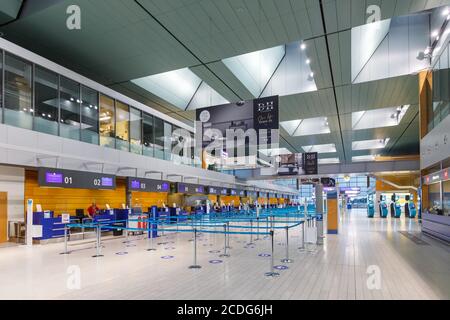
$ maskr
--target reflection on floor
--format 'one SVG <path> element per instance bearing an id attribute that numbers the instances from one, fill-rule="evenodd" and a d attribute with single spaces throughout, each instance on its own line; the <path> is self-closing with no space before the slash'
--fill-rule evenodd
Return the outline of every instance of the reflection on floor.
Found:
<path id="1" fill-rule="evenodd" d="M 155 240 L 156 251 L 145 251 L 149 244 L 147 239 L 135 238 L 128 244 L 121 239 L 104 241 L 103 258 L 91 258 L 95 251 L 93 244 L 73 247 L 74 251 L 69 255 L 59 255 L 63 248 L 62 243 L 30 248 L 22 247 L 9 247 L 0 249 L 0 299 L 7 299 L 249 299 L 450 299 L 450 251 L 448 247 L 420 234 L 420 226 L 416 220 L 368 219 L 364 210 L 355 209 L 341 216 L 339 235 L 328 235 L 323 246 L 311 247 L 312 252 L 298 252 L 300 228 L 290 233 L 290 257 L 295 261 L 289 265 L 281 263 L 285 250 L 283 232 L 276 236 L 275 264 L 289 268 L 280 267 L 280 278 L 266 278 L 263 274 L 269 270 L 269 243 L 268 239 L 255 241 L 255 246 L 246 246 L 250 239 L 247 235 L 234 236 L 230 238 L 230 258 L 219 257 L 223 244 L 223 234 L 203 234 L 198 244 L 198 262 L 202 269 L 187 269 L 192 263 L 193 243 L 189 241 L 191 234 L 184 233 L 168 234 Z M 411 236 L 417 236 L 429 245 L 418 244 L 411 240 Z M 80 289 L 77 288 L 76 273 L 80 271 Z M 403 235 L 400 231 L 409 232 Z"/>

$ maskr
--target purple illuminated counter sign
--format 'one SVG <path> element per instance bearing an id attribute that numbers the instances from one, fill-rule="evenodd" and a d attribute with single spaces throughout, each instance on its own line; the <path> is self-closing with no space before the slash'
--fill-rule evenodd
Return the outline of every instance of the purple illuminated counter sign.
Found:
<path id="1" fill-rule="evenodd" d="M 136 180 L 132 180 L 131 183 L 131 188 L 134 189 L 140 189 L 140 181 Z"/>
<path id="2" fill-rule="evenodd" d="M 102 187 L 103 186 L 108 187 L 112 187 L 113 185 L 113 178 L 106 177 L 102 177 L 101 180 Z"/>
<path id="3" fill-rule="evenodd" d="M 63 174 L 54 172 L 46 172 L 45 179 L 46 183 L 62 184 L 63 182 Z"/>
<path id="4" fill-rule="evenodd" d="M 203 186 L 199 186 L 196 188 L 196 192 L 199 193 L 203 193 L 204 191 Z"/>
<path id="5" fill-rule="evenodd" d="M 161 191 L 169 191 L 169 187 L 170 187 L 169 183 L 165 182 L 164 181 L 161 185 Z"/>

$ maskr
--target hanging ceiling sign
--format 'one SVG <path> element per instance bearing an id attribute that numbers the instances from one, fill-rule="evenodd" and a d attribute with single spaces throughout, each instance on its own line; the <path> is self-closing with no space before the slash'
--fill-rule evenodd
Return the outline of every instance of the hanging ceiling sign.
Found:
<path id="1" fill-rule="evenodd" d="M 129 190 L 133 191 L 154 192 L 169 192 L 170 190 L 170 182 L 168 181 L 157 180 L 153 179 L 139 178 L 128 177 L 127 179 L 127 183 Z"/>
<path id="2" fill-rule="evenodd" d="M 185 183 L 178 182 L 177 184 L 176 182 L 176 191 L 177 193 L 194 194 L 206 194 L 206 191 L 204 186 L 195 184 Z"/>
<path id="3" fill-rule="evenodd" d="M 116 189 L 116 177 L 113 175 L 91 172 L 68 170 L 62 169 L 40 168 L 38 170 L 38 182 L 39 186 L 44 187 L 76 188 L 81 189 Z"/>

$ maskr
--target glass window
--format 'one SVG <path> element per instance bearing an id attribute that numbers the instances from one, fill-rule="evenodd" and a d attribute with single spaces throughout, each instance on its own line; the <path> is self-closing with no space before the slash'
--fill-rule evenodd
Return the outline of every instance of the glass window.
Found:
<path id="1" fill-rule="evenodd" d="M 429 205 L 431 209 L 433 208 L 438 209 L 442 209 L 441 200 L 440 187 L 440 183 L 435 183 L 430 185 L 429 186 L 429 191 L 428 189 L 429 197 Z"/>
<path id="2" fill-rule="evenodd" d="M 125 151 L 129 151 L 129 123 L 130 119 L 129 106 L 121 102 L 116 101 L 116 149 Z"/>
<path id="3" fill-rule="evenodd" d="M 32 104 L 32 64 L 6 52 L 5 59 L 5 123 L 15 126 L 32 130 L 33 113 Z"/>
<path id="4" fill-rule="evenodd" d="M 172 126 L 170 123 L 164 122 L 164 159 L 169 161 L 172 160 L 172 156 L 171 152 L 172 148 Z"/>
<path id="5" fill-rule="evenodd" d="M 80 106 L 81 102 L 80 97 L 80 84 L 72 80 L 65 78 L 61 76 L 60 79 L 60 136 L 66 138 L 76 140 L 80 140 Z"/>
<path id="6" fill-rule="evenodd" d="M 99 130 L 100 132 L 100 145 L 112 148 L 116 147 L 115 146 L 115 119 L 114 100 L 104 95 L 100 95 L 100 112 L 99 116 L 100 126 Z"/>
<path id="7" fill-rule="evenodd" d="M 98 92 L 89 88 L 82 86 L 81 89 L 81 98 L 82 102 L 81 113 L 81 140 L 88 143 L 95 144 L 99 145 L 99 119 L 98 96 Z"/>
<path id="8" fill-rule="evenodd" d="M 130 110 L 130 151 L 137 154 L 142 154 L 142 120 L 141 111 L 137 109 L 131 107 Z"/>
<path id="9" fill-rule="evenodd" d="M 442 184 L 443 190 L 443 207 L 444 215 L 449 216 L 450 214 L 450 180 L 446 181 L 445 180 Z"/>
<path id="10" fill-rule="evenodd" d="M 144 112 L 143 113 L 143 154 L 147 156 L 154 156 L 154 133 L 153 116 L 150 115 Z"/>
<path id="11" fill-rule="evenodd" d="M 34 79 L 35 85 L 35 101 L 34 124 L 33 129 L 40 132 L 54 135 L 58 135 L 58 75 L 55 73 L 41 67 L 37 66 L 35 68 L 35 75 Z"/>
<path id="12" fill-rule="evenodd" d="M 154 155 L 155 157 L 160 159 L 164 159 L 164 141 L 165 143 L 164 134 L 164 121 L 160 119 L 155 117 L 154 120 L 154 138 L 155 136 L 154 145 Z"/>

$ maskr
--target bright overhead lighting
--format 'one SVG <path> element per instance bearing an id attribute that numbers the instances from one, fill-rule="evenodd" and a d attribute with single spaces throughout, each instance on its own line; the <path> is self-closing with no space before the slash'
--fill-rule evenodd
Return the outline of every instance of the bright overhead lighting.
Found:
<path id="1" fill-rule="evenodd" d="M 374 139 L 370 140 L 354 141 L 352 143 L 352 150 L 364 150 L 377 149 L 381 149 L 385 148 L 388 143 L 390 139 L 391 138 L 387 138 L 385 139 Z"/>
<path id="2" fill-rule="evenodd" d="M 279 46 L 252 52 L 224 59 L 222 61 L 226 66 L 242 83 L 254 96 L 259 96 L 279 65 L 285 54 L 285 45 Z"/>
<path id="3" fill-rule="evenodd" d="M 306 146 L 302 146 L 302 149 L 306 152 L 328 153 L 333 153 L 337 152 L 335 144 L 325 144 L 321 145 L 316 145 Z"/>
<path id="4" fill-rule="evenodd" d="M 366 111 L 360 111 L 352 113 L 352 129 L 355 130 L 378 128 L 395 126 L 399 124 L 406 113 L 410 106 L 406 105 L 399 108 L 395 107 L 377 109 Z"/>
<path id="5" fill-rule="evenodd" d="M 338 158 L 324 158 L 322 159 L 318 159 L 318 164 L 338 164 L 340 163 L 340 159 Z"/>
<path id="6" fill-rule="evenodd" d="M 306 44 L 305 43 L 301 43 L 300 48 L 302 49 L 300 50 L 305 50 L 306 48 Z"/>
<path id="7" fill-rule="evenodd" d="M 447 8 L 445 8 L 442 13 L 443 16 L 448 16 L 450 13 L 449 9 Z"/>
<path id="8" fill-rule="evenodd" d="M 189 106 L 194 97 L 197 97 L 200 85 L 207 85 L 195 74 L 188 68 L 180 69 L 130 80 L 135 84 L 181 109 L 184 110 Z M 208 101 L 208 105 L 200 106 L 205 107 L 209 105 L 215 105 L 227 103 L 226 99 L 219 95 L 215 90 L 208 86 L 205 90 L 202 90 L 206 95 L 210 94 L 214 101 Z"/>
<path id="9" fill-rule="evenodd" d="M 310 58 L 309 60 L 308 58 L 306 61 L 306 64 L 310 64 L 311 62 Z"/>
<path id="10" fill-rule="evenodd" d="M 356 156 L 352 157 L 352 162 L 367 162 L 374 161 L 378 155 L 364 155 L 362 156 Z"/>
<path id="11" fill-rule="evenodd" d="M 269 157 L 283 155 L 288 155 L 293 153 L 286 148 L 274 148 L 272 149 L 260 149 L 259 152 Z"/>
<path id="12" fill-rule="evenodd" d="M 316 118 L 302 119 L 286 121 L 280 122 L 280 125 L 287 131 L 289 135 L 294 136 L 303 136 L 323 134 L 328 134 L 332 132 L 329 127 L 328 118 L 326 117 L 318 117 Z"/>
<path id="13" fill-rule="evenodd" d="M 438 30 L 434 30 L 431 34 L 431 37 L 435 38 L 435 36 L 436 38 L 439 34 Z"/>

